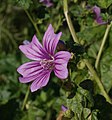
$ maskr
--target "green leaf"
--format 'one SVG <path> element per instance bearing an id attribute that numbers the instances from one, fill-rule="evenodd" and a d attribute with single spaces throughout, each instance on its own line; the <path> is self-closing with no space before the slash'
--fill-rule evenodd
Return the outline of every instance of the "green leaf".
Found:
<path id="1" fill-rule="evenodd" d="M 79 87 L 77 91 L 85 97 L 85 98 L 89 101 L 91 108 L 94 104 L 93 98 L 89 91 L 84 89 L 80 87 Z"/>
<path id="2" fill-rule="evenodd" d="M 46 92 L 42 91 L 41 92 L 40 96 L 42 101 L 44 102 L 48 99 L 47 98 Z"/>
<path id="3" fill-rule="evenodd" d="M 98 120 L 97 116 L 98 110 L 93 110 L 91 116 L 90 115 L 91 120 Z"/>
<path id="4" fill-rule="evenodd" d="M 97 0 L 97 4 L 101 7 L 103 8 L 107 8 L 112 4 L 112 0 Z"/>
<path id="5" fill-rule="evenodd" d="M 87 118 L 91 112 L 92 111 L 88 108 L 84 108 L 83 111 L 84 118 L 87 119 Z"/>
<path id="6" fill-rule="evenodd" d="M 36 119 L 41 120 L 43 119 L 40 119 L 44 117 L 46 113 L 41 109 L 37 108 L 39 109 L 35 108 L 37 107 L 31 106 L 29 108 L 25 113 L 21 120 L 35 120 Z"/>
<path id="7" fill-rule="evenodd" d="M 72 80 L 78 85 L 79 84 L 86 79 L 87 79 L 88 75 L 88 72 L 87 71 L 83 69 L 84 70 L 77 70 L 77 72 L 75 71 L 74 70 L 71 74 L 71 80 Z"/>
<path id="8" fill-rule="evenodd" d="M 93 43 L 93 45 L 92 43 L 88 49 L 88 51 L 87 51 L 89 56 L 95 59 L 96 59 L 98 53 L 101 43 L 100 41 L 97 41 Z"/>
<path id="9" fill-rule="evenodd" d="M 67 99 L 67 107 L 74 112 L 75 117 L 77 117 L 81 119 L 82 117 L 86 118 L 91 112 L 90 109 L 89 108 L 91 107 L 93 107 L 94 103 L 92 96 L 89 91 L 86 90 L 80 87 L 79 88 L 78 86 L 77 91 L 74 97 L 70 99 Z M 86 107 L 90 107 L 88 108 Z"/>
<path id="10" fill-rule="evenodd" d="M 103 56 L 102 57 L 101 61 L 100 62 L 101 75 L 101 79 L 107 91 L 109 91 L 111 89 L 112 85 L 112 48 L 108 48 L 105 52 Z"/>
<path id="11" fill-rule="evenodd" d="M 9 92 L 5 86 L 6 89 L 4 89 L 0 90 L 0 105 L 3 104 L 5 104 L 9 101 L 11 93 Z"/>
<path id="12" fill-rule="evenodd" d="M 67 99 L 67 107 L 75 113 L 79 115 L 77 116 L 80 116 L 80 118 L 82 113 L 83 107 L 81 103 L 83 100 L 83 96 L 78 93 L 76 93 L 76 95 L 71 99 Z"/>
<path id="13" fill-rule="evenodd" d="M 24 9 L 28 9 L 29 8 L 31 3 L 32 3 L 32 0 L 16 0 L 20 6 L 26 8 Z"/>
<path id="14" fill-rule="evenodd" d="M 90 103 L 90 106 L 93 106 L 93 100 L 91 96 L 88 91 L 83 89 L 80 87 L 77 89 L 77 92 L 75 96 L 71 99 L 67 99 L 67 107 L 71 109 L 69 110 L 71 110 L 75 113 L 79 115 L 78 116 L 82 117 L 81 116 L 83 110 L 83 107 L 86 107 L 87 102 L 87 98 Z"/>
<path id="15" fill-rule="evenodd" d="M 84 28 L 81 32 L 78 33 L 78 37 L 82 40 L 84 40 L 88 43 L 101 40 L 102 36 L 103 37 L 105 29 L 105 26 L 98 26 L 94 27 L 88 27 Z"/>

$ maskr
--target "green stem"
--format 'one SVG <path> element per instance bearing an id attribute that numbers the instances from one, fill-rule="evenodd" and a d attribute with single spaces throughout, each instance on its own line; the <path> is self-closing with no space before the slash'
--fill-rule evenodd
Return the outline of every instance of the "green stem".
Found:
<path id="1" fill-rule="evenodd" d="M 61 24 L 61 15 L 59 15 L 59 19 L 57 25 L 55 29 L 55 32 L 57 32 Z"/>
<path id="2" fill-rule="evenodd" d="M 101 92 L 104 96 L 108 102 L 112 104 L 112 102 L 105 89 L 101 81 L 96 72 L 92 66 L 89 62 L 88 60 L 83 60 L 86 65 L 93 76 L 97 84 L 100 89 Z M 63 0 L 64 10 L 64 12 L 67 22 L 68 25 L 72 36 L 74 41 L 75 42 L 79 44 L 80 44 L 80 43 L 76 35 L 76 33 L 73 26 L 72 22 L 69 16 L 68 15 L 68 7 L 67 0 Z"/>
<path id="3" fill-rule="evenodd" d="M 105 89 L 101 81 L 96 72 L 92 66 L 88 61 L 89 60 L 84 60 L 85 63 L 89 70 L 92 74 L 95 80 L 101 91 L 103 96 L 105 97 L 108 102 L 112 104 L 112 102 Z"/>
<path id="4" fill-rule="evenodd" d="M 76 35 L 75 33 L 74 35 L 75 32 L 71 19 L 68 13 L 68 5 L 67 0 L 65 0 L 63 1 L 64 7 L 64 12 L 68 26 L 74 41 L 74 42 L 79 43 L 79 41 Z"/>
<path id="5" fill-rule="evenodd" d="M 104 46 L 108 36 L 108 34 L 110 30 L 112 23 L 109 25 L 107 25 L 107 28 L 104 35 L 100 48 L 96 59 L 95 66 L 96 70 L 98 68 L 99 60 L 100 62 L 101 55 L 103 51 Z"/>
<path id="6" fill-rule="evenodd" d="M 50 120 L 51 118 L 51 111 L 49 109 L 47 112 L 46 120 Z"/>
<path id="7" fill-rule="evenodd" d="M 30 91 L 30 90 L 29 86 L 25 95 L 24 100 L 22 105 L 21 110 L 24 110 L 25 105 L 27 101 Z"/>
<path id="8" fill-rule="evenodd" d="M 36 23 L 34 21 L 27 10 L 25 8 L 24 10 L 25 12 L 32 23 L 39 37 L 40 39 L 41 37 L 41 35 Z"/>

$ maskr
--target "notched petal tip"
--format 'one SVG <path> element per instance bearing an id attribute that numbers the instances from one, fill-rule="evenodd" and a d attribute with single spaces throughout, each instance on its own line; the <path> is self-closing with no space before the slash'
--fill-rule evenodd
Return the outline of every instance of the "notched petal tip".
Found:
<path id="1" fill-rule="evenodd" d="M 19 77 L 19 82 L 24 83 L 25 83 L 23 79 L 23 77 Z"/>
<path id="2" fill-rule="evenodd" d="M 24 83 L 28 83 L 33 81 L 33 77 L 25 77 L 21 76 L 20 78 L 19 76 L 19 82 Z"/>
<path id="3" fill-rule="evenodd" d="M 20 73 L 20 67 L 18 67 L 17 70 L 18 73 Z"/>
<path id="4" fill-rule="evenodd" d="M 59 40 L 62 35 L 62 32 L 59 32 L 57 35 L 59 36 Z"/>
<path id="5" fill-rule="evenodd" d="M 32 40 L 35 39 L 33 40 L 37 39 L 37 37 L 35 33 L 32 38 Z"/>
<path id="6" fill-rule="evenodd" d="M 19 48 L 22 52 L 22 49 L 23 45 L 21 45 L 20 44 Z"/>
<path id="7" fill-rule="evenodd" d="M 48 28 L 53 28 L 52 25 L 53 24 L 49 24 Z"/>
<path id="8" fill-rule="evenodd" d="M 52 25 L 53 24 L 49 24 L 49 25 L 45 33 L 48 34 L 51 32 L 53 32 L 54 34 L 54 29 Z"/>
<path id="9" fill-rule="evenodd" d="M 41 46 L 39 41 L 35 33 L 32 38 L 32 42 L 30 43 L 35 44 L 39 44 Z"/>
<path id="10" fill-rule="evenodd" d="M 34 89 L 30 86 L 31 93 L 32 92 L 34 92 L 38 90 Z"/>
<path id="11" fill-rule="evenodd" d="M 29 45 L 20 45 L 19 48 L 25 55 L 27 53 L 27 49 L 26 48 L 30 46 L 31 43 L 27 44 Z"/>
<path id="12" fill-rule="evenodd" d="M 42 86 L 37 84 L 39 83 L 36 83 L 36 79 L 31 85 L 30 88 L 31 92 L 34 92 L 40 89 L 41 87 Z M 39 79 L 39 81 L 40 81 L 40 80 Z"/>

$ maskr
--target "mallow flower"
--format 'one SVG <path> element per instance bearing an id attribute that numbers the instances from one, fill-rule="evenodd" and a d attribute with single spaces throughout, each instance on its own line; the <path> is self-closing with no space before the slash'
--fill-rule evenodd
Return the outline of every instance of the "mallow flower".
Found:
<path id="1" fill-rule="evenodd" d="M 65 106 L 63 105 L 62 104 L 61 109 L 64 113 L 65 112 L 69 109 Z"/>
<path id="2" fill-rule="evenodd" d="M 107 24 L 109 22 L 104 22 L 102 19 L 101 15 L 101 11 L 100 7 L 99 7 L 95 5 L 92 9 L 95 15 L 95 21 L 99 24 Z"/>
<path id="3" fill-rule="evenodd" d="M 51 0 L 40 0 L 40 2 L 42 2 L 47 6 L 45 7 L 50 7 L 54 4 L 49 1 Z"/>
<path id="4" fill-rule="evenodd" d="M 51 24 L 48 27 L 48 28 L 44 35 L 42 43 L 42 45 L 39 41 L 36 36 L 35 34 L 33 37 L 31 43 L 22 45 L 19 46 L 19 49 L 24 53 L 26 57 L 32 60 L 34 60 L 33 61 L 25 63 L 18 68 L 17 71 L 23 76 L 19 77 L 19 81 L 22 83 L 27 83 L 32 82 L 31 87 L 30 85 L 31 92 L 33 92 L 47 85 L 48 81 L 49 81 L 51 72 L 54 71 L 55 75 L 59 78 L 62 79 L 66 79 L 68 75 L 68 71 L 67 66 L 69 60 L 71 56 L 71 54 L 67 51 L 60 51 L 56 53 L 55 51 L 60 38 L 62 34 L 62 32 L 60 32 L 57 34 L 54 33 L 54 30 Z"/>

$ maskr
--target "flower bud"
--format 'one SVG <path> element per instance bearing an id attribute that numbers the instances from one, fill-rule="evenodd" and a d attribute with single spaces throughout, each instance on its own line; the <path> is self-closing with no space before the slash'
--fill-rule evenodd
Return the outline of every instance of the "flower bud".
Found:
<path id="1" fill-rule="evenodd" d="M 68 118 L 72 118 L 74 115 L 74 113 L 70 110 L 69 109 L 64 112 L 64 117 Z"/>
<path id="2" fill-rule="evenodd" d="M 23 43 L 24 45 L 28 45 L 30 42 L 28 40 L 24 40 Z"/>
<path id="3" fill-rule="evenodd" d="M 77 65 L 78 70 L 79 69 L 83 69 L 85 66 L 85 62 L 84 64 L 83 60 L 80 60 Z"/>
<path id="4" fill-rule="evenodd" d="M 57 50 L 60 51 L 65 51 L 66 50 L 66 46 L 64 42 L 65 41 L 59 40 L 58 44 L 57 45 Z"/>

